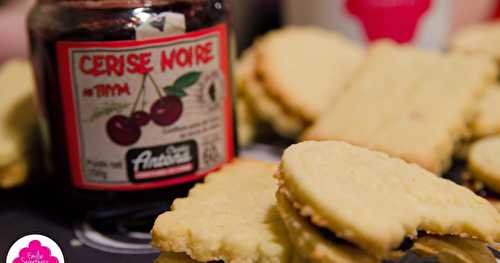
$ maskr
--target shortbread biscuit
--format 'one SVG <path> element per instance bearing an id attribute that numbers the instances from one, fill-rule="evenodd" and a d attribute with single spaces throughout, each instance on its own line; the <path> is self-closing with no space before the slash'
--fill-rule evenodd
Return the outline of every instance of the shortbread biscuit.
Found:
<path id="1" fill-rule="evenodd" d="M 265 86 L 258 78 L 255 71 L 255 53 L 252 48 L 244 53 L 240 63 L 238 65 L 241 69 L 239 75 L 241 79 L 239 82 L 241 86 L 242 91 L 248 99 L 250 105 L 259 120 L 270 125 L 276 133 L 285 137 L 294 138 L 302 132 L 306 126 L 306 122 L 298 117 L 289 112 L 274 98 L 269 95 Z"/>
<path id="2" fill-rule="evenodd" d="M 390 157 L 384 153 L 369 150 L 341 142 L 330 141 L 328 142 L 306 142 L 291 146 L 285 151 L 277 176 L 280 182 L 280 191 L 300 209 L 301 215 L 310 217 L 311 222 L 332 232 L 338 237 L 351 242 L 373 255 L 383 256 L 401 244 L 405 237 L 417 237 L 417 231 L 424 231 L 430 234 L 469 237 L 490 243 L 500 239 L 500 214 L 486 201 L 469 190 L 450 181 L 438 177 L 417 165 L 409 164 L 399 159 Z"/>
<path id="3" fill-rule="evenodd" d="M 235 76 L 237 87 L 237 93 L 240 94 L 244 94 L 245 92 L 244 91 L 245 81 L 248 76 L 256 74 L 255 73 L 255 62 L 254 49 L 252 48 L 248 48 L 248 49 L 244 51 L 240 58 L 238 60 L 235 67 Z"/>
<path id="4" fill-rule="evenodd" d="M 6 62 L 0 69 L 0 167 L 9 165 L 23 157 L 29 148 L 37 126 L 37 117 L 34 100 L 34 82 L 31 65 L 28 61 L 20 60 Z"/>
<path id="5" fill-rule="evenodd" d="M 0 188 L 11 188 L 17 186 L 21 184 L 25 181 L 27 177 L 29 172 L 29 168 L 28 161 L 25 157 L 15 161 L 10 164 L 0 167 Z"/>
<path id="6" fill-rule="evenodd" d="M 246 99 L 242 97 L 238 97 L 236 101 L 237 126 L 237 128 L 239 145 L 243 147 L 248 145 L 252 142 L 254 138 L 256 133 L 255 129 L 255 121 L 250 108 Z"/>
<path id="7" fill-rule="evenodd" d="M 34 100 L 34 82 L 31 65 L 28 61 L 22 60 L 15 60 L 7 62 L 0 67 L 0 188 L 10 188 L 24 183 L 28 175 L 29 169 L 29 156 L 32 151 L 34 141 L 38 135 L 38 125 L 37 112 Z"/>
<path id="8" fill-rule="evenodd" d="M 477 108 L 476 115 L 473 120 L 471 125 L 473 137 L 478 138 L 486 137 L 491 135 L 500 134 L 500 87 L 496 86 L 488 91 L 481 99 L 479 104 Z"/>
<path id="9" fill-rule="evenodd" d="M 493 137 L 485 138 L 473 144 L 469 152 L 469 168 L 473 177 L 482 182 L 489 188 L 500 194 L 500 136 L 495 136 Z"/>
<path id="10" fill-rule="evenodd" d="M 440 174 L 449 167 L 454 148 L 457 142 L 468 133 L 467 124 L 472 117 L 478 100 L 496 79 L 496 66 L 491 60 L 481 57 L 471 57 L 456 54 L 452 55 L 420 50 L 407 46 L 400 46 L 386 41 L 372 46 L 362 68 L 349 87 L 336 102 L 303 136 L 304 140 L 340 140 L 368 148 L 382 151 L 410 162 L 416 163 L 432 172 Z"/>
<path id="11" fill-rule="evenodd" d="M 497 261 L 492 253 L 485 244 L 476 240 L 464 238 L 459 238 L 447 236 L 443 237 L 436 237 L 426 236 L 417 240 L 414 245 L 413 250 L 421 253 L 436 256 L 438 257 L 440 263 L 454 263 L 458 262 L 463 263 L 496 263 Z"/>
<path id="12" fill-rule="evenodd" d="M 377 260 L 359 248 L 345 242 L 346 241 L 335 242 L 323 236 L 318 228 L 308 222 L 305 218 L 301 216 L 286 197 L 281 192 L 277 192 L 277 206 L 281 216 L 289 232 L 290 239 L 298 253 L 312 262 L 333 263 L 377 263 Z"/>
<path id="13" fill-rule="evenodd" d="M 334 263 L 374 263 L 381 262 L 359 248 L 346 242 L 333 239 L 324 236 L 319 228 L 313 225 L 304 217 L 300 216 L 296 210 L 284 194 L 277 192 L 277 207 L 288 229 L 290 238 L 296 249 L 303 255 L 307 255 L 311 262 Z M 443 237 L 425 236 L 417 239 L 411 249 L 420 253 L 436 256 L 439 258 L 441 263 L 454 263 L 458 262 L 462 263 L 474 263 L 479 262 L 490 263 L 496 263 L 494 256 L 484 243 L 470 239 L 447 236 Z M 402 256 L 404 252 L 393 252 L 396 255 Z"/>
<path id="14" fill-rule="evenodd" d="M 490 200 L 492 199 L 489 200 L 492 205 L 496 208 L 499 213 L 500 213 L 500 200 Z"/>
<path id="15" fill-rule="evenodd" d="M 363 58 L 364 53 L 362 49 L 340 35 L 330 31 L 312 27 L 290 27 L 271 32 L 260 40 L 256 48 L 257 64 L 257 71 L 268 92 L 274 97 L 288 110 L 299 116 L 303 120 L 310 121 L 314 120 L 333 103 L 336 98 L 345 88 L 347 83 L 355 72 Z"/>
<path id="16" fill-rule="evenodd" d="M 253 64 L 247 59 L 242 59 L 237 62 L 235 73 L 236 87 L 236 115 L 237 119 L 238 139 L 239 145 L 244 147 L 248 145 L 252 142 L 256 135 L 256 128 L 257 122 L 256 117 L 251 107 L 250 102 L 247 96 L 244 91 L 244 80 L 249 73 L 253 72 Z"/>
<path id="17" fill-rule="evenodd" d="M 205 182 L 194 187 L 190 192 L 188 197 L 175 200 L 171 211 L 160 215 L 156 221 L 152 232 L 153 244 L 165 252 L 185 253 L 195 260 L 203 262 L 213 261 L 235 262 L 281 262 L 285 263 L 291 261 L 291 252 L 286 230 L 276 209 L 275 193 L 278 187 L 272 177 L 276 169 L 275 165 L 256 161 L 238 160 L 218 171 L 208 176 Z"/>
<path id="18" fill-rule="evenodd" d="M 458 52 L 470 54 L 483 55 L 494 58 L 498 62 L 500 62 L 500 46 L 497 44 L 500 43 L 500 22 L 487 22 L 489 23 L 478 24 L 467 27 L 456 33 L 451 42 L 450 49 L 454 52 Z"/>

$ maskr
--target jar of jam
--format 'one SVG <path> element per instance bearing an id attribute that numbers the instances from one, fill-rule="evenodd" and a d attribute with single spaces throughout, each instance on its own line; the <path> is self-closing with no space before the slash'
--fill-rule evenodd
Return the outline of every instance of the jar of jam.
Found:
<path id="1" fill-rule="evenodd" d="M 226 0 L 39 0 L 29 15 L 29 30 L 32 60 L 35 72 L 45 138 L 55 183 L 84 200 L 127 203 L 131 200 L 142 200 L 151 195 L 176 194 L 189 188 L 189 184 L 200 180 L 208 173 L 221 167 L 235 157 L 236 147 L 232 105 L 230 33 Z"/>

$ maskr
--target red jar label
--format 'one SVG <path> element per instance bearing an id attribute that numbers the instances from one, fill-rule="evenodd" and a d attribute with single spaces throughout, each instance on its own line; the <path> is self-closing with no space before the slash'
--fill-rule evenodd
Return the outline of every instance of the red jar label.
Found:
<path id="1" fill-rule="evenodd" d="M 197 180 L 234 158 L 232 103 L 232 94 L 229 73 L 227 30 L 225 25 L 219 25 L 212 28 L 175 36 L 145 40 L 101 42 L 59 42 L 57 47 L 63 102 L 67 143 L 73 183 L 77 188 L 108 190 L 141 190 L 179 184 Z"/>

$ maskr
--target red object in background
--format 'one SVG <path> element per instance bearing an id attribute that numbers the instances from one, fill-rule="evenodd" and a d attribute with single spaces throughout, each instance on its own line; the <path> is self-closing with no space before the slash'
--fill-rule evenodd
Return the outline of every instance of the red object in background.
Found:
<path id="1" fill-rule="evenodd" d="M 346 10 L 359 19 L 362 24 L 368 38 L 371 41 L 383 38 L 391 38 L 400 43 L 406 43 L 412 41 L 416 32 L 418 23 L 425 13 L 430 10 L 432 4 L 431 0 L 416 0 L 412 1 L 402 0 L 398 1 L 374 0 L 347 0 L 346 5 Z"/>
<path id="2" fill-rule="evenodd" d="M 492 19 L 499 19 L 500 17 L 500 1 L 497 1 L 495 11 L 492 16 Z"/>

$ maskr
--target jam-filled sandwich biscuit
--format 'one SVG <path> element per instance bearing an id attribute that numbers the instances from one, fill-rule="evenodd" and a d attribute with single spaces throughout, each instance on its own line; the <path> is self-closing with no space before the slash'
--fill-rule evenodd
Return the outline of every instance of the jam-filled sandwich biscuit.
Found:
<path id="1" fill-rule="evenodd" d="M 364 51 L 357 45 L 337 33 L 314 27 L 291 27 L 273 31 L 260 40 L 256 47 L 256 70 L 267 92 L 286 109 L 307 122 L 313 121 L 330 106 L 345 89 L 347 83 L 355 73 L 364 57 Z"/>
<path id="2" fill-rule="evenodd" d="M 244 53 L 237 66 L 237 73 L 238 83 L 249 100 L 256 115 L 260 121 L 267 124 L 278 134 L 284 137 L 295 138 L 332 103 L 345 88 L 348 81 L 355 72 L 363 57 L 364 53 L 362 49 L 338 34 L 317 28 L 311 27 L 292 27 L 273 31 L 260 38 L 253 46 Z"/>
<path id="3" fill-rule="evenodd" d="M 34 83 L 31 65 L 28 61 L 18 60 L 14 60 L 5 63 L 0 69 L 0 188 L 9 188 L 20 184 L 24 182 L 27 176 L 29 168 L 29 156 L 32 151 L 32 144 L 37 134 L 37 115 L 33 98 L 34 94 Z"/>
<path id="4" fill-rule="evenodd" d="M 322 229 L 310 223 L 306 217 L 301 216 L 293 206 L 282 193 L 278 192 L 277 196 L 278 208 L 283 219 L 289 231 L 290 240 L 301 255 L 308 255 L 312 262 L 353 263 L 371 263 L 380 262 L 376 258 L 353 244 L 345 241 L 336 237 L 330 233 L 326 229 Z M 412 247 L 411 242 L 405 241 L 410 244 L 409 247 L 400 246 L 400 249 L 392 252 L 386 256 L 387 260 L 383 263 L 398 263 L 402 262 L 411 263 L 474 263 L 478 262 L 487 263 L 496 263 L 495 259 L 484 243 L 471 239 L 448 237 L 425 236 L 416 240 Z M 412 251 L 402 251 L 407 249 Z"/>
<path id="5" fill-rule="evenodd" d="M 376 263 L 377 259 L 358 247 L 342 240 L 335 238 L 334 235 L 325 236 L 320 229 L 320 228 L 310 223 L 307 217 L 302 216 L 298 210 L 294 207 L 292 203 L 282 192 L 277 192 L 277 206 L 281 216 L 289 232 L 289 236 L 290 240 L 299 254 L 313 262 L 350 263 Z"/>
<path id="6" fill-rule="evenodd" d="M 251 48 L 244 52 L 237 66 L 237 75 L 239 86 L 242 92 L 248 99 L 249 104 L 259 121 L 263 123 L 269 124 L 276 133 L 284 137 L 294 138 L 303 131 L 306 125 L 305 121 L 286 110 L 279 102 L 269 95 L 264 85 L 257 75 L 255 67 L 256 61 L 255 52 L 255 48 Z"/>
<path id="7" fill-rule="evenodd" d="M 434 237 L 426 236 L 417 240 L 413 246 L 413 250 L 422 255 L 436 256 L 439 263 L 496 263 L 497 261 L 492 255 L 491 251 L 483 243 L 476 240 L 464 238 L 458 238 L 449 236 L 439 237 Z"/>
<path id="8" fill-rule="evenodd" d="M 416 239 L 419 232 L 439 236 L 451 236 L 457 238 L 472 238 L 487 243 L 492 243 L 500 238 L 500 214 L 486 201 L 469 190 L 454 183 L 440 178 L 416 165 L 410 165 L 402 160 L 390 157 L 383 153 L 373 151 L 341 142 L 306 142 L 289 147 L 285 152 L 277 176 L 280 186 L 278 194 L 278 208 L 287 226 L 292 240 L 304 257 L 314 262 L 374 262 L 391 256 L 394 251 L 399 248 L 405 239 Z M 362 255 L 360 261 L 348 261 L 353 255 Z M 339 250 L 339 244 L 346 248 Z"/>
<path id="9" fill-rule="evenodd" d="M 500 156 L 500 135 L 483 139 L 473 144 L 469 152 L 469 156 L 468 160 L 470 173 L 474 179 L 482 183 L 487 187 L 489 192 L 492 192 L 491 196 L 493 203 L 500 208 Z"/>
<path id="10" fill-rule="evenodd" d="M 363 65 L 346 90 L 331 107 L 304 135 L 304 140 L 340 140 L 371 149 L 380 151 L 419 165 L 436 174 L 441 174 L 449 167 L 455 146 L 460 140 L 468 135 L 468 122 L 472 119 L 478 99 L 486 90 L 490 89 L 495 81 L 497 72 L 495 64 L 490 59 L 454 54 L 453 55 L 421 50 L 408 46 L 403 46 L 388 42 L 374 44 L 370 49 Z"/>
<path id="11" fill-rule="evenodd" d="M 476 111 L 476 114 L 471 125 L 472 130 L 472 134 L 474 138 L 480 138 L 493 135 L 500 134 L 500 88 L 497 84 L 495 87 L 489 90 L 481 99 Z"/>
<path id="12" fill-rule="evenodd" d="M 471 175 L 483 183 L 492 190 L 500 194 L 500 135 L 483 139 L 473 144 L 469 153 L 469 166 L 471 173 Z"/>
<path id="13" fill-rule="evenodd" d="M 454 52 L 467 53 L 465 54 L 483 55 L 488 56 L 494 59 L 498 62 L 500 62 L 500 47 L 498 44 L 500 41 L 500 22 L 490 22 L 486 23 L 478 24 L 466 27 L 455 34 L 452 38 L 450 49 Z"/>
<path id="14" fill-rule="evenodd" d="M 152 230 L 153 244 L 163 252 L 170 252 L 186 254 L 194 260 L 201 262 L 219 261 L 228 262 L 281 262 L 286 263 L 292 260 L 291 252 L 286 230 L 276 209 L 275 193 L 277 189 L 277 184 L 273 177 L 276 165 L 255 161 L 237 160 L 218 171 L 209 175 L 204 183 L 196 185 L 189 193 L 188 197 L 175 200 L 170 211 L 163 214 L 158 217 Z"/>
<path id="15" fill-rule="evenodd" d="M 238 142 L 240 147 L 245 147 L 252 143 L 253 139 L 255 138 L 256 130 L 254 118 L 250 107 L 247 100 L 239 96 L 236 100 L 236 112 L 237 120 Z"/>
<path id="16" fill-rule="evenodd" d="M 245 88 L 245 79 L 248 74 L 253 70 L 252 66 L 247 59 L 240 59 L 236 65 L 235 70 L 235 77 L 237 89 L 236 90 L 236 113 L 237 121 L 238 139 L 239 145 L 244 147 L 248 145 L 252 142 L 255 137 L 256 133 L 256 117 L 254 112 L 251 106 L 251 103 L 247 95 L 244 90 Z"/>

